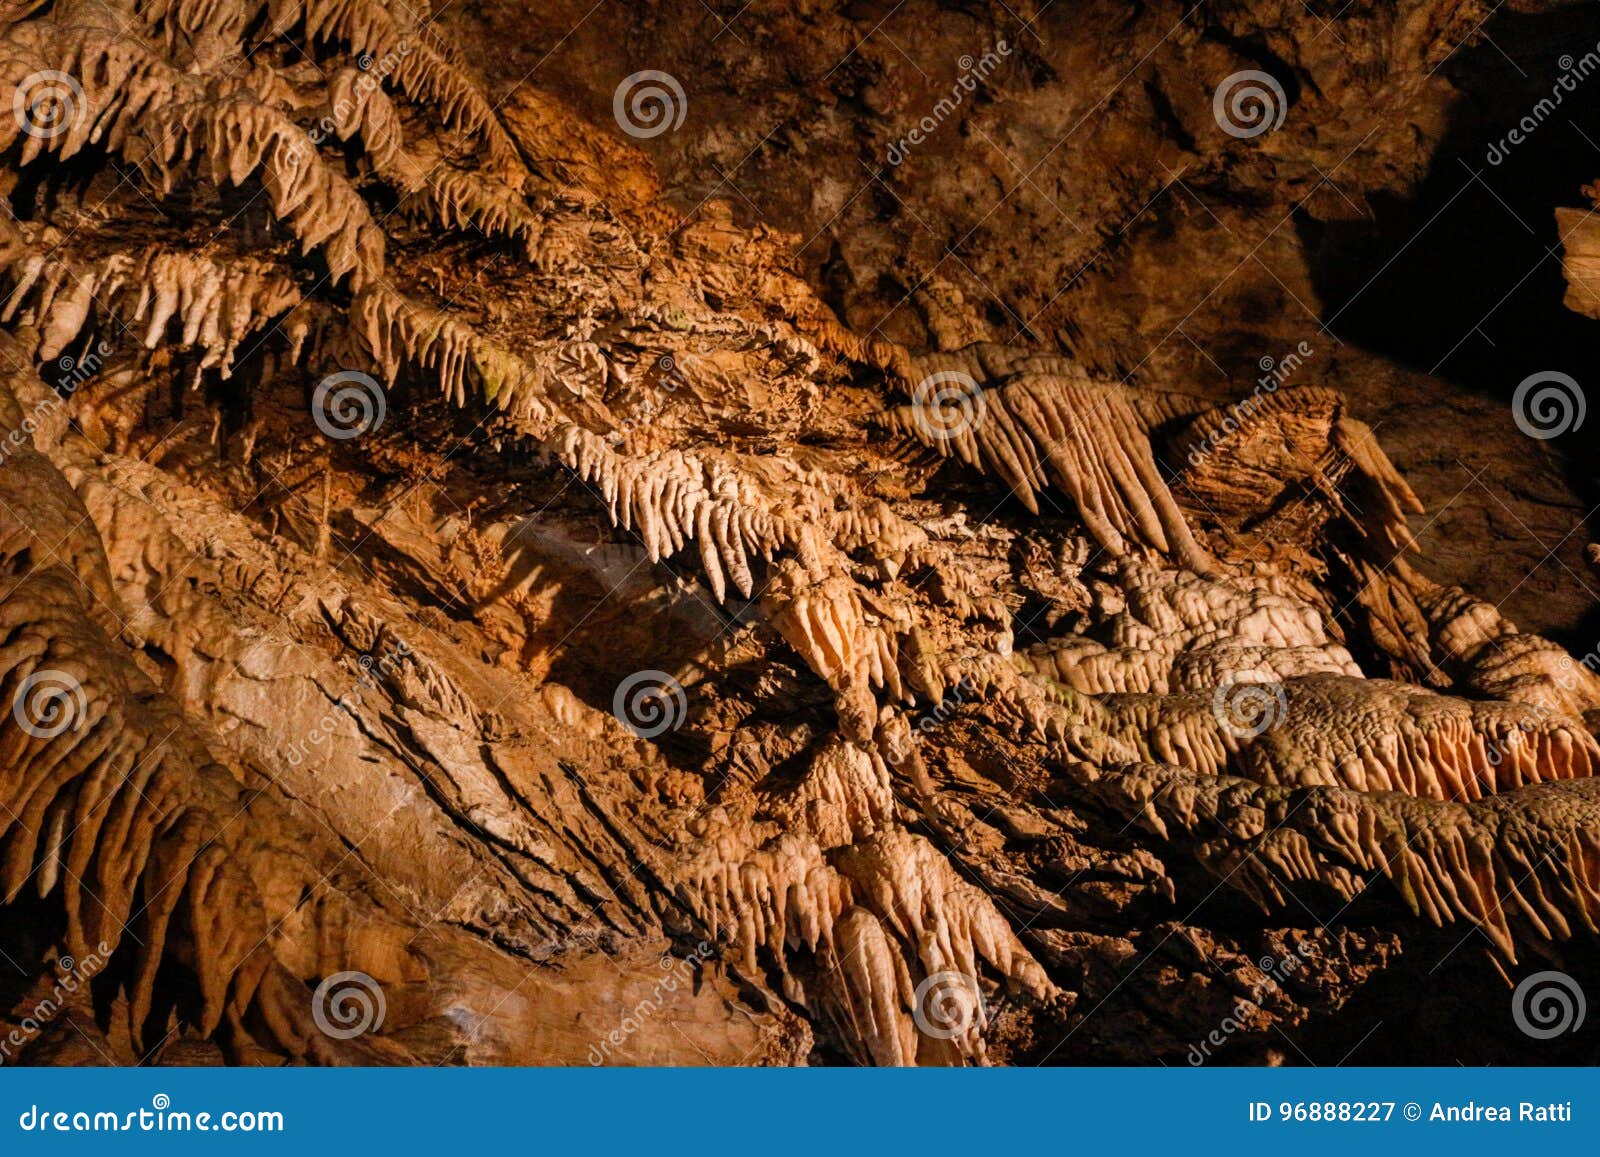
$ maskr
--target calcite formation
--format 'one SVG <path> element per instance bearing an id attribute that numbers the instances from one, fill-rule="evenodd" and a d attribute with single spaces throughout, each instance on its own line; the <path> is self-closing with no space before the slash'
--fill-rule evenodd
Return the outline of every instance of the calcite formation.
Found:
<path id="1" fill-rule="evenodd" d="M 645 155 L 532 83 L 497 101 L 434 19 L 386 0 L 61 0 L 13 6 L 0 23 L 4 166 L 0 345 L 0 948 L 20 966 L 0 1019 L 20 1027 L 34 987 L 104 944 L 110 964 L 50 1023 L 28 1027 L 20 1057 L 41 1063 L 953 1064 L 1176 1060 L 1248 991 L 1234 1059 L 1276 1059 L 1282 1041 L 1334 1039 L 1354 1010 L 1479 931 L 1453 984 L 1500 1004 L 1522 961 L 1583 955 L 1600 920 L 1600 684 L 1591 661 L 1509 623 L 1495 598 L 1428 579 L 1408 521 L 1424 507 L 1341 394 L 1308 381 L 1243 405 L 1096 373 L 1063 354 L 994 341 L 918 350 L 842 324 L 789 262 L 795 239 L 713 203 L 675 210 Z M 330 1020 L 330 984 L 354 976 L 368 997 L 358 1032 Z"/>

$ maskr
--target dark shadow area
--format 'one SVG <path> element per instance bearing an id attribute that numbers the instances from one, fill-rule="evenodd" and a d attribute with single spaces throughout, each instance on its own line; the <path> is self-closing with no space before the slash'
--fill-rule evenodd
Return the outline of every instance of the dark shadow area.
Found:
<path id="1" fill-rule="evenodd" d="M 1295 222 L 1325 308 L 1325 320 L 1340 338 L 1508 405 L 1519 383 L 1537 372 L 1558 371 L 1574 377 L 1586 391 L 1589 413 L 1581 428 L 1549 443 L 1562 454 L 1569 483 L 1588 508 L 1600 502 L 1600 470 L 1593 453 L 1600 408 L 1600 322 L 1567 310 L 1555 208 L 1588 206 L 1582 188 L 1600 178 L 1600 6 L 1582 5 L 1544 16 L 1502 11 L 1485 25 L 1486 38 L 1456 53 L 1440 70 L 1463 94 L 1452 109 L 1451 123 L 1423 181 L 1409 199 L 1372 197 L 1373 220 L 1325 223 L 1300 213 Z M 1581 629 L 1579 637 L 1600 638 L 1599 607 Z M 1530 440 L 1528 453 L 1544 450 Z"/>
<path id="2" fill-rule="evenodd" d="M 1593 994 L 1600 979 L 1594 966 L 1593 948 L 1577 940 L 1561 947 L 1552 961 L 1530 952 L 1516 964 L 1496 963 L 1487 937 L 1473 929 L 1452 925 L 1415 935 L 1403 956 L 1363 985 L 1335 1016 L 1314 1018 L 1292 1034 L 1295 1046 L 1285 1063 L 1328 1065 L 1430 1065 L 1497 1066 L 1594 1065 L 1600 1062 L 1600 1026 L 1591 1013 L 1562 1030 L 1561 987 L 1538 975 L 1552 969 L 1566 973 L 1579 990 Z M 1514 986 L 1527 983 L 1520 996 Z"/>

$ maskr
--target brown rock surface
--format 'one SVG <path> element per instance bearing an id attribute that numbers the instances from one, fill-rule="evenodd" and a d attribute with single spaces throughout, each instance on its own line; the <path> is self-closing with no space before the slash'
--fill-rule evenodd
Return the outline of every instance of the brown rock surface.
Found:
<path id="1" fill-rule="evenodd" d="M 1549 1042 L 1518 1032 L 1511 981 L 1548 966 L 1593 989 L 1600 902 L 1600 679 L 1581 639 L 1593 610 L 1579 472 L 1452 364 L 1392 345 L 1350 278 L 1405 217 L 1373 206 L 1429 200 L 1497 33 L 1522 53 L 1583 38 L 1595 20 L 1559 4 L 1277 4 L 881 5 L 475 5 L 430 16 L 403 2 L 61 0 L 16 6 L 0 23 L 1 170 L 0 453 L 0 1041 L 22 1063 L 965 1064 L 1593 1060 L 1593 1030 Z M 1286 124 L 1262 135 L 1223 132 L 1225 86 L 1246 70 L 1274 79 Z M 1438 316 L 1493 344 L 1466 297 L 1445 295 Z M 1581 296 L 1584 233 L 1566 228 L 1572 299 Z"/>

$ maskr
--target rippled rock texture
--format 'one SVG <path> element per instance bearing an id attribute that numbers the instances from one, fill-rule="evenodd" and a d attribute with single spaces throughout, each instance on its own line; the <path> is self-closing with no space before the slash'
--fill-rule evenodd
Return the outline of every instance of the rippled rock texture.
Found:
<path id="1" fill-rule="evenodd" d="M 1600 21 L 1574 5 L 1461 2 L 959 5 L 463 5 L 432 14 L 403 0 L 59 0 L 8 5 L 0 29 L 3 308 L 0 312 L 0 1061 L 47 1064 L 867 1064 L 1561 1062 L 1596 1059 L 1585 993 L 1600 993 L 1600 700 L 1583 420 L 1593 338 L 1585 118 L 1600 99 Z M 1522 221 L 1536 248 L 1522 282 L 1500 277 L 1525 251 L 1495 236 Z"/>

